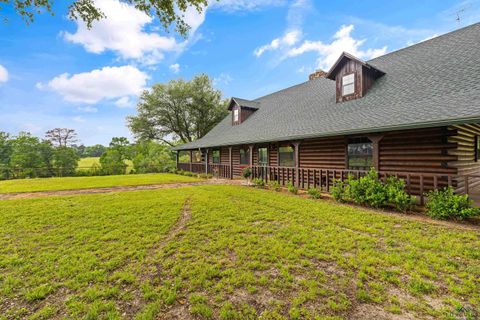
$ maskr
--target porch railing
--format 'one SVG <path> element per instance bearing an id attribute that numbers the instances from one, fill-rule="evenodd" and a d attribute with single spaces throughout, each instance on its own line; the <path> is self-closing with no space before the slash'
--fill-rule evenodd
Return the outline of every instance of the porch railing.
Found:
<path id="1" fill-rule="evenodd" d="M 290 182 L 302 189 L 315 188 L 328 192 L 333 185 L 335 180 L 340 180 L 345 181 L 350 174 L 357 178 L 365 175 L 369 172 L 365 170 L 351 170 L 316 168 L 304 168 L 269 166 L 251 166 L 253 179 L 261 179 L 268 183 L 270 181 L 277 181 L 280 185 L 285 186 Z M 425 199 L 425 193 L 431 190 L 450 186 L 454 187 L 457 193 L 464 194 L 471 194 L 474 189 L 478 189 L 479 199 L 480 197 L 480 175 L 463 175 L 407 172 L 379 171 L 379 178 L 384 181 L 390 176 L 394 176 L 404 180 L 406 190 L 409 194 L 417 196 L 420 204 L 424 205 Z M 204 163 L 178 163 L 178 169 L 199 173 L 203 173 L 207 172 L 215 177 L 229 179 L 233 178 L 233 171 L 230 165 L 220 164 L 208 164 L 207 169 Z"/>
<path id="2" fill-rule="evenodd" d="M 257 179 L 261 179 L 268 183 L 270 181 L 277 181 L 280 185 L 285 186 L 290 182 L 302 189 L 315 188 L 328 192 L 336 180 L 345 181 L 351 174 L 355 179 L 366 175 L 369 171 L 363 170 L 323 169 L 309 168 L 303 168 L 260 166 L 252 166 L 252 178 Z M 406 192 L 412 195 L 418 196 L 419 201 L 422 206 L 425 202 L 425 193 L 432 190 L 450 186 L 454 187 L 456 192 L 462 194 L 472 194 L 473 189 L 480 189 L 480 175 L 463 175 L 443 174 L 403 172 L 379 171 L 379 178 L 384 182 L 390 175 L 404 180 Z"/>
<path id="3" fill-rule="evenodd" d="M 215 177 L 220 178 L 229 179 L 233 178 L 231 169 L 231 165 L 219 164 L 208 164 L 207 168 L 204 163 L 178 163 L 177 168 L 181 170 L 188 171 L 201 174 L 206 173 L 211 174 Z"/>

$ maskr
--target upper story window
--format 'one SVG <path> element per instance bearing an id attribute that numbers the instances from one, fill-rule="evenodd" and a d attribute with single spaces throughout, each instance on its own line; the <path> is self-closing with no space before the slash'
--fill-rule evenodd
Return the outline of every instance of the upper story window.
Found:
<path id="1" fill-rule="evenodd" d="M 347 149 L 348 153 L 348 169 L 357 170 L 369 170 L 373 165 L 373 145 L 371 141 L 367 138 L 359 138 L 355 139 L 352 139 L 348 145 Z"/>
<path id="2" fill-rule="evenodd" d="M 278 155 L 279 159 L 279 165 L 283 167 L 294 167 L 295 165 L 295 161 L 294 148 L 290 146 L 286 147 L 279 147 Z"/>
<path id="3" fill-rule="evenodd" d="M 250 153 L 249 148 L 241 148 L 240 151 L 240 164 L 243 165 L 249 165 L 250 163 Z"/>
<path id="4" fill-rule="evenodd" d="M 216 164 L 220 163 L 220 150 L 213 150 L 212 155 L 212 161 L 215 165 Z"/>
<path id="5" fill-rule="evenodd" d="M 239 109 L 234 109 L 233 112 L 233 122 L 238 122 L 239 120 Z"/>
<path id="6" fill-rule="evenodd" d="M 353 94 L 355 91 L 355 75 L 356 74 L 352 73 L 342 77 L 342 95 L 344 96 Z"/>

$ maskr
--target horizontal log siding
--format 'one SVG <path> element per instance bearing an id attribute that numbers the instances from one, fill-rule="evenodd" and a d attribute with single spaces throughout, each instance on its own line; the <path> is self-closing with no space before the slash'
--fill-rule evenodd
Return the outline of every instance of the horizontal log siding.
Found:
<path id="1" fill-rule="evenodd" d="M 236 176 L 240 176 L 242 168 L 240 166 L 240 147 L 238 146 L 234 146 L 232 149 L 233 170 L 233 175 Z M 242 167 L 244 166 L 243 164 Z"/>
<path id="2" fill-rule="evenodd" d="M 272 166 L 278 166 L 278 145 L 276 144 L 270 144 L 269 147 L 268 152 L 269 150 L 269 165 Z"/>
<path id="3" fill-rule="evenodd" d="M 229 155 L 229 148 L 227 147 L 221 147 L 220 150 L 220 159 L 221 164 L 229 165 L 230 164 Z"/>
<path id="4" fill-rule="evenodd" d="M 389 132 L 385 133 L 383 138 L 380 142 L 379 163 L 381 171 L 411 172 L 424 173 L 447 173 L 456 174 L 456 169 L 448 164 L 456 160 L 456 156 L 448 153 L 448 151 L 455 148 L 455 143 L 448 143 L 448 137 L 455 133 L 444 127 L 434 128 L 414 130 Z"/>
<path id="5" fill-rule="evenodd" d="M 342 137 L 337 137 L 314 139 L 302 141 L 300 145 L 299 163 L 301 168 L 311 168 L 334 169 L 345 169 L 346 157 L 346 142 L 345 138 L 341 136 Z"/>
<path id="6" fill-rule="evenodd" d="M 450 163 L 451 166 L 457 168 L 457 175 L 471 175 L 480 174 L 480 161 L 475 163 L 475 137 L 480 134 L 480 125 L 476 124 L 467 124 L 463 125 L 450 126 L 449 130 L 455 134 L 449 137 L 448 141 L 456 145 L 456 148 L 449 150 L 449 154 L 457 157 L 457 160 Z M 474 188 L 480 186 L 480 179 L 476 178 L 471 178 L 469 182 L 469 187 Z M 458 180 L 458 188 L 463 191 L 465 184 L 463 179 Z"/>

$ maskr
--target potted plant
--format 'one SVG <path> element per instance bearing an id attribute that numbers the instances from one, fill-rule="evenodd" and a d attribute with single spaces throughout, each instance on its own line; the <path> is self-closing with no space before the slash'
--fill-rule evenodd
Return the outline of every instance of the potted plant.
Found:
<path id="1" fill-rule="evenodd" d="M 242 169 L 241 174 L 244 179 L 246 179 L 248 186 L 250 183 L 250 177 L 252 176 L 252 172 L 251 167 L 247 166 Z"/>

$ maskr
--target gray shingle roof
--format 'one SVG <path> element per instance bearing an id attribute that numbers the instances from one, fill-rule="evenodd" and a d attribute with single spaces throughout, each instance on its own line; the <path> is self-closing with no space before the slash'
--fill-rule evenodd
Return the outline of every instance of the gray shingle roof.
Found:
<path id="1" fill-rule="evenodd" d="M 196 141 L 176 147 L 176 150 L 298 139 L 316 137 L 434 126 L 475 121 L 480 121 L 480 23 L 467 27 L 368 61 L 369 64 L 385 72 L 384 76 L 378 79 L 363 98 L 341 103 L 335 103 L 335 82 L 325 78 L 319 78 L 302 83 L 254 100 L 259 104 L 259 109 L 240 125 L 231 126 L 231 115 L 223 120 L 204 137 Z"/>
<path id="2" fill-rule="evenodd" d="M 260 104 L 258 101 L 256 101 L 248 100 L 236 97 L 232 97 L 231 100 L 241 107 L 245 107 L 254 109 L 258 109 Z"/>

